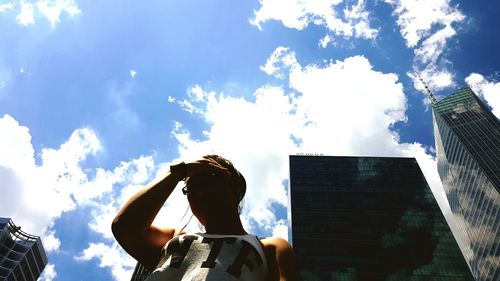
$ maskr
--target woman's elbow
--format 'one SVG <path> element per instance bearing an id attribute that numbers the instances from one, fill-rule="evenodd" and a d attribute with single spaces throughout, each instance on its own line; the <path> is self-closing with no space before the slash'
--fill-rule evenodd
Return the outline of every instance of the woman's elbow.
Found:
<path id="1" fill-rule="evenodd" d="M 126 228 L 123 223 L 120 219 L 118 215 L 117 217 L 114 218 L 111 224 L 111 229 L 114 236 L 118 241 L 121 237 L 123 237 Z"/>

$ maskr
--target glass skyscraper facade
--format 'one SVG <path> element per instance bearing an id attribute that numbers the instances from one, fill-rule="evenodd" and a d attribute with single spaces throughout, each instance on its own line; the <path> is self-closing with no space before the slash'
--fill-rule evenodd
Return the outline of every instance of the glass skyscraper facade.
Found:
<path id="1" fill-rule="evenodd" d="M 457 226 L 460 230 L 460 238 L 464 243 L 462 250 L 477 281 L 500 281 L 500 133 L 500 122 L 469 88 L 464 88 L 433 104 L 434 128 L 439 173 Z"/>
<path id="2" fill-rule="evenodd" d="M 302 280 L 374 281 L 419 280 L 462 281 L 474 279 L 439 207 L 415 159 L 410 158 L 355 157 L 310 156 L 290 156 L 290 191 L 291 241 L 297 256 L 297 260 Z"/>
<path id="3" fill-rule="evenodd" d="M 16 226 L 10 218 L 0 218 L 0 280 L 15 281 L 36 281 L 41 274 L 48 261 L 40 239 L 39 237 L 28 234 L 20 230 L 20 227 Z"/>

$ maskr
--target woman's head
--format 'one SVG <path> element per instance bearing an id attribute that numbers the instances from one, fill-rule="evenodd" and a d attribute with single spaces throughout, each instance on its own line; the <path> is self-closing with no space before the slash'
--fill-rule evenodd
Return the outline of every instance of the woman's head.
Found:
<path id="1" fill-rule="evenodd" d="M 214 216 L 219 219 L 229 212 L 239 212 L 239 205 L 245 195 L 246 189 L 246 182 L 243 176 L 234 166 L 230 161 L 218 155 L 207 155 L 202 158 L 217 162 L 221 166 L 225 168 L 229 171 L 229 175 L 211 171 L 201 172 L 186 179 L 186 186 L 184 191 L 187 193 L 188 199 L 193 212 L 203 225 Z"/>
<path id="2" fill-rule="evenodd" d="M 218 155 L 207 155 L 202 158 L 211 159 L 215 161 L 225 168 L 230 172 L 229 180 L 231 184 L 235 190 L 237 195 L 237 199 L 238 203 L 242 200 L 246 192 L 246 181 L 244 177 L 234 166 L 232 162 Z"/>

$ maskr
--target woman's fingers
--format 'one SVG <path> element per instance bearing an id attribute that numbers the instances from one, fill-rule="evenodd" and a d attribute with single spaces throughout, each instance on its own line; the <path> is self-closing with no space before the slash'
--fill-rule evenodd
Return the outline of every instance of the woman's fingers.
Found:
<path id="1" fill-rule="evenodd" d="M 209 171 L 220 172 L 226 175 L 230 175 L 230 174 L 229 170 L 221 165 L 216 161 L 212 159 L 208 158 L 202 158 L 202 159 L 187 163 L 186 162 L 187 168 L 187 177 L 192 176 L 202 172 Z"/>

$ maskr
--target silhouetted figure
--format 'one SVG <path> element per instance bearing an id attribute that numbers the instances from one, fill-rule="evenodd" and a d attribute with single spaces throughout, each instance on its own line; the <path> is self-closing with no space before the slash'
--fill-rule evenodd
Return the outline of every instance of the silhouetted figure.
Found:
<path id="1" fill-rule="evenodd" d="M 131 198 L 117 214 L 112 224 L 113 234 L 122 247 L 142 264 L 153 271 L 148 280 L 298 280 L 298 273 L 293 250 L 286 240 L 279 238 L 268 238 L 261 240 L 245 231 L 242 225 L 239 214 L 239 205 L 246 191 L 246 180 L 234 167 L 231 162 L 218 155 L 208 155 L 199 160 L 187 163 L 183 162 L 170 167 L 170 172 L 163 178 L 150 184 Z M 205 228 L 205 233 L 186 234 L 181 230 L 173 228 L 160 228 L 152 225 L 153 220 L 180 180 L 185 180 L 186 185 L 182 190 L 187 197 L 192 212 Z"/>

